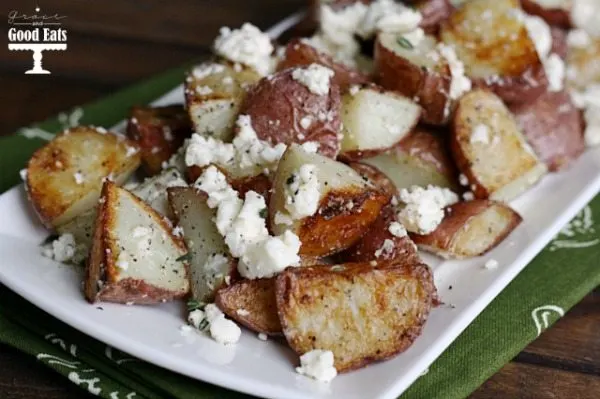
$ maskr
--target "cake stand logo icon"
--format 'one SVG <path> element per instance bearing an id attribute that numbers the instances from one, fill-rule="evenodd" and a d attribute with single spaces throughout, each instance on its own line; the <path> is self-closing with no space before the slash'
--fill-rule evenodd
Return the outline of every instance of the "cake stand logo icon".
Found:
<path id="1" fill-rule="evenodd" d="M 43 51 L 63 51 L 67 49 L 67 30 L 62 27 L 61 20 L 67 17 L 56 13 L 48 14 L 43 12 L 37 3 L 32 14 L 23 13 L 16 10 L 9 11 L 8 16 L 8 23 L 9 27 L 8 36 L 8 49 L 12 51 L 31 51 L 33 58 L 33 65 L 32 69 L 26 71 L 25 74 L 48 74 L 52 73 L 42 67 Z"/>

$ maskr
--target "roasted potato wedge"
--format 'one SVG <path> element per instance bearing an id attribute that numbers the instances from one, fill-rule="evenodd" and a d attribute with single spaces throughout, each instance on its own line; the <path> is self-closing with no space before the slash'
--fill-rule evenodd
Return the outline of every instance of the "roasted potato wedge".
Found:
<path id="1" fill-rule="evenodd" d="M 310 44 L 310 40 L 302 39 L 294 39 L 287 45 L 284 58 L 278 66 L 278 70 L 301 66 L 307 66 L 313 63 L 321 64 L 333 70 L 335 74 L 332 80 L 339 86 L 341 91 L 345 92 L 351 85 L 368 83 L 369 79 L 368 76 L 358 70 L 353 66 L 347 65 L 340 61 L 336 61 L 332 56 Z"/>
<path id="2" fill-rule="evenodd" d="M 357 160 L 367 156 L 372 156 L 391 148 L 409 135 L 418 122 L 421 112 L 421 107 L 410 99 L 391 91 L 385 91 L 374 86 L 369 86 L 358 89 L 345 95 L 342 100 L 341 118 L 343 138 L 341 142 L 341 150 L 339 158 L 346 161 Z"/>
<path id="3" fill-rule="evenodd" d="M 251 116 L 252 125 L 259 139 L 264 140 L 272 144 L 282 143 L 287 144 L 296 143 L 315 142 L 319 144 L 318 152 L 329 157 L 334 158 L 338 154 L 340 146 L 338 135 L 340 127 L 340 96 L 339 87 L 332 81 L 327 95 L 320 95 L 313 93 L 303 84 L 295 80 L 292 76 L 294 69 L 288 69 L 264 78 L 250 90 L 240 113 Z"/>
<path id="4" fill-rule="evenodd" d="M 426 235 L 411 234 L 411 237 L 420 249 L 430 252 L 447 259 L 463 259 L 483 255 L 501 242 L 521 223 L 522 219 L 519 214 L 503 203 L 486 200 L 473 200 L 453 204 L 446 210 L 446 214 L 443 220 L 436 230 Z"/>
<path id="5" fill-rule="evenodd" d="M 363 367 L 371 363 L 389 358 L 407 349 L 419 335 L 431 308 L 436 302 L 436 291 L 431 272 L 427 266 L 422 264 L 411 265 L 396 261 L 380 262 L 376 268 L 367 263 L 360 263 L 304 268 L 289 268 L 276 278 L 276 295 L 278 311 L 284 334 L 291 348 L 300 355 L 315 349 L 324 349 L 333 351 L 337 372 L 344 372 Z"/>
<path id="6" fill-rule="evenodd" d="M 139 144 L 142 161 L 142 165 L 147 174 L 151 176 L 158 174 L 162 171 L 162 164 L 170 159 L 183 143 L 184 139 L 190 136 L 192 132 L 191 122 L 187 113 L 181 104 L 162 107 L 154 107 L 136 106 L 132 108 L 128 121 L 127 130 L 127 136 Z"/>
<path id="7" fill-rule="evenodd" d="M 423 187 L 430 185 L 449 188 L 455 191 L 458 190 L 457 176 L 458 172 L 451 156 L 447 148 L 447 143 L 444 135 L 436 133 L 430 129 L 418 126 L 414 132 L 403 140 L 400 144 L 388 151 L 374 157 L 362 159 L 361 162 L 375 167 L 389 177 L 398 189 L 409 188 L 415 185 Z"/>
<path id="8" fill-rule="evenodd" d="M 185 96 L 187 109 L 195 131 L 200 134 L 210 136 L 225 141 L 230 141 L 233 136 L 235 123 L 242 103 L 247 95 L 247 90 L 262 77 L 251 68 L 233 65 L 223 61 L 219 63 L 210 62 L 199 65 L 192 69 L 186 78 L 185 87 Z"/>
<path id="9" fill-rule="evenodd" d="M 520 128 L 534 151 L 547 166 L 550 171 L 555 171 L 568 166 L 570 162 L 576 159 L 585 149 L 583 130 L 583 120 L 580 110 L 575 107 L 569 94 L 565 91 L 559 92 L 546 92 L 539 97 L 534 102 L 511 107 L 513 113 Z"/>
<path id="10" fill-rule="evenodd" d="M 452 79 L 450 68 L 447 60 L 436 51 L 437 39 L 428 35 L 414 45 L 403 36 L 393 33 L 380 33 L 377 37 L 375 45 L 375 58 L 376 80 L 383 88 L 396 91 L 409 98 L 413 98 L 423 107 L 422 120 L 428 124 L 441 125 L 448 123 L 453 103 L 450 97 L 450 90 Z"/>
<path id="11" fill-rule="evenodd" d="M 567 62 L 567 71 L 566 75 L 567 81 L 567 85 L 571 88 L 583 91 L 591 84 L 600 82 L 600 38 L 595 38 L 588 35 L 588 39 L 586 45 L 577 45 L 579 46 L 570 45 L 568 49 Z"/>
<path id="12" fill-rule="evenodd" d="M 525 11 L 529 14 L 538 16 L 545 20 L 549 25 L 553 25 L 569 29 L 571 26 L 570 13 L 572 6 L 573 0 L 550 1 L 550 3 L 546 0 L 521 0 L 521 5 L 524 11 Z"/>
<path id="13" fill-rule="evenodd" d="M 281 334 L 281 324 L 278 316 L 275 295 L 275 282 L 273 277 L 268 279 L 244 280 L 236 282 L 231 285 L 219 289 L 216 295 L 215 302 L 220 309 L 232 319 L 253 331 L 273 335 L 277 335 Z"/>
<path id="14" fill-rule="evenodd" d="M 275 235 L 281 234 L 286 230 L 290 230 L 298 235 L 302 243 L 300 255 L 324 256 L 338 252 L 354 244 L 367 230 L 369 226 L 376 218 L 383 205 L 389 201 L 389 197 L 379 191 L 348 166 L 321 155 L 305 152 L 301 146 L 291 145 L 286 151 L 280 161 L 273 183 L 273 190 L 269 204 L 269 222 L 271 230 Z M 286 187 L 295 179 L 300 167 L 307 164 L 314 165 L 320 195 L 317 210 L 314 215 L 295 220 L 292 220 L 286 207 L 290 198 L 286 193 Z M 279 221 L 279 215 L 286 215 L 290 220 L 288 224 Z"/>
<path id="15" fill-rule="evenodd" d="M 453 46 L 459 59 L 463 62 L 467 75 L 472 78 L 475 85 L 491 89 L 506 102 L 528 102 L 536 98 L 547 89 L 548 83 L 542 62 L 530 37 L 520 14 L 521 10 L 518 0 L 481 0 L 466 2 L 443 23 L 440 32 L 440 38 L 445 44 Z"/>
<path id="16" fill-rule="evenodd" d="M 26 184 L 30 201 L 42 221 L 47 227 L 52 228 L 65 224 L 95 206 L 100 195 L 103 180 L 109 175 L 116 183 L 123 183 L 138 167 L 141 160 L 137 144 L 97 128 L 81 126 L 66 130 L 34 153 L 28 163 Z"/>
<path id="17" fill-rule="evenodd" d="M 104 184 L 96 222 L 93 243 L 86 270 L 84 289 L 87 300 L 91 302 L 101 301 L 138 304 L 152 304 L 185 296 L 189 292 L 188 271 L 187 261 L 180 259 L 188 252 L 182 239 L 172 233 L 172 228 L 165 218 L 130 192 L 118 186 L 108 179 Z"/>
<path id="18" fill-rule="evenodd" d="M 216 215 L 216 211 L 210 208 L 206 202 L 209 196 L 190 187 L 174 187 L 168 189 L 168 196 L 170 205 L 178 223 L 179 227 L 183 229 L 183 235 L 188 249 L 190 285 L 192 297 L 200 302 L 209 302 L 213 300 L 218 289 L 224 286 L 237 276 L 237 263 L 231 256 L 222 236 L 218 231 L 213 221 Z"/>
<path id="19" fill-rule="evenodd" d="M 377 167 L 359 162 L 353 162 L 348 165 L 353 169 L 366 181 L 370 183 L 378 189 L 390 199 L 398 194 L 398 191 L 394 183 L 387 175 L 380 171 Z"/>
<path id="20" fill-rule="evenodd" d="M 396 214 L 396 207 L 390 203 L 383 208 L 378 217 L 364 236 L 352 247 L 337 256 L 343 262 L 363 262 L 389 260 L 395 259 L 404 261 L 410 264 L 419 263 L 420 259 L 417 253 L 417 248 L 397 219 Z"/>
<path id="21" fill-rule="evenodd" d="M 131 192 L 149 205 L 160 214 L 169 218 L 173 216 L 168 204 L 167 191 L 167 187 L 183 186 L 187 186 L 180 173 L 175 168 L 170 168 L 155 176 L 150 177 L 140 184 L 132 189 Z M 85 247 L 85 251 L 88 252 L 92 245 L 92 240 L 94 232 L 94 225 L 97 215 L 97 209 L 94 207 L 81 214 L 74 219 L 56 228 L 58 234 L 72 234 L 76 243 Z"/>
<path id="22" fill-rule="evenodd" d="M 500 201 L 508 201 L 518 196 L 538 181 L 547 171 L 545 164 L 540 161 L 524 138 L 515 119 L 499 97 L 490 92 L 482 90 L 475 90 L 462 97 L 458 105 L 452 127 L 451 149 L 459 169 L 468 179 L 476 198 L 488 198 Z"/>

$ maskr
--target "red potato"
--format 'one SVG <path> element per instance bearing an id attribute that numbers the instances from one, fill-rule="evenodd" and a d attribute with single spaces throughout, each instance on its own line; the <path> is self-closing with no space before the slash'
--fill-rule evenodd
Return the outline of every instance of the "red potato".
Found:
<path id="1" fill-rule="evenodd" d="M 419 10 L 423 18 L 419 26 L 428 33 L 433 34 L 437 33 L 441 24 L 449 17 L 454 10 L 454 8 L 450 0 L 418 0 L 413 2 L 413 6 L 418 10 Z"/>
<path id="2" fill-rule="evenodd" d="M 457 180 L 458 172 L 455 164 L 448 150 L 448 143 L 443 133 L 437 132 L 419 125 L 412 134 L 407 137 L 398 145 L 385 153 L 369 158 L 364 158 L 361 162 L 375 167 L 392 180 L 398 189 L 409 188 L 414 185 L 425 187 L 431 185 L 449 188 L 455 191 L 459 190 Z"/>
<path id="3" fill-rule="evenodd" d="M 56 228 L 73 220 L 78 216 L 95 207 L 100 196 L 104 179 L 108 176 L 121 185 L 140 166 L 141 158 L 137 144 L 100 128 L 79 126 L 64 131 L 34 153 L 28 162 L 26 184 L 29 200 L 43 223 L 50 228 Z"/>
<path id="4" fill-rule="evenodd" d="M 320 95 L 313 93 L 303 84 L 292 78 L 293 69 L 288 69 L 262 79 L 250 90 L 240 113 L 250 116 L 252 125 L 259 139 L 264 140 L 274 145 L 280 143 L 289 144 L 294 143 L 317 142 L 319 145 L 318 152 L 334 159 L 339 151 L 340 145 L 338 134 L 340 127 L 340 107 L 341 103 L 339 87 L 332 81 L 327 95 Z"/>
<path id="5" fill-rule="evenodd" d="M 375 45 L 375 69 L 376 81 L 386 89 L 396 91 L 409 98 L 413 98 L 424 109 L 421 117 L 424 122 L 435 125 L 443 125 L 447 123 L 451 114 L 453 102 L 449 95 L 452 78 L 448 62 L 434 49 L 438 41 L 432 36 L 427 36 L 415 46 L 404 38 L 392 33 L 380 33 L 377 37 Z"/>
<path id="6" fill-rule="evenodd" d="M 568 92 L 563 91 L 559 92 L 546 92 L 534 102 L 513 107 L 511 109 L 521 130 L 534 151 L 548 167 L 550 171 L 556 171 L 567 166 L 581 154 L 585 149 L 583 130 L 583 120 L 580 110 L 575 107 Z"/>
<path id="7" fill-rule="evenodd" d="M 363 367 L 375 362 L 387 359 L 407 349 L 419 335 L 432 307 L 437 305 L 437 295 L 430 269 L 424 264 L 407 264 L 396 261 L 379 262 L 375 268 L 368 263 L 352 263 L 339 265 L 302 268 L 289 268 L 276 277 L 276 298 L 279 316 L 286 339 L 291 348 L 300 355 L 315 349 L 326 349 L 333 351 L 335 368 L 340 372 L 345 372 Z"/>
<path id="8" fill-rule="evenodd" d="M 378 217 L 358 243 L 342 253 L 337 257 L 344 262 L 368 262 L 370 261 L 401 260 L 411 264 L 419 263 L 420 259 L 418 255 L 416 246 L 405 231 L 403 231 L 404 235 L 394 235 L 390 230 L 390 225 L 394 229 L 397 225 L 392 226 L 394 222 L 398 223 L 396 215 L 396 207 L 390 203 L 383 208 Z"/>
<path id="9" fill-rule="evenodd" d="M 154 304 L 185 296 L 189 292 L 188 269 L 187 261 L 181 258 L 188 252 L 182 238 L 173 234 L 171 224 L 152 208 L 130 192 L 118 186 L 108 179 L 104 184 L 95 225 L 94 239 L 86 268 L 84 291 L 86 299 L 92 303 L 98 301 L 139 304 Z"/>
<path id="10" fill-rule="evenodd" d="M 278 335 L 282 333 L 281 324 L 278 317 L 276 300 L 275 295 L 275 278 L 267 279 L 241 280 L 218 290 L 215 300 L 216 305 L 226 314 L 232 319 L 253 331 L 273 335 Z"/>
<path id="11" fill-rule="evenodd" d="M 554 2 L 553 7 L 546 6 L 547 1 L 533 0 L 521 0 L 521 5 L 524 11 L 529 14 L 538 16 L 545 20 L 548 24 L 568 29 L 572 26 L 570 18 L 570 12 L 572 8 L 572 4 L 574 0 L 562 0 L 559 5 Z"/>
<path id="12" fill-rule="evenodd" d="M 269 227 L 276 236 L 289 230 L 298 235 L 302 244 L 299 254 L 320 257 L 330 255 L 348 248 L 358 241 L 377 217 L 382 207 L 391 199 L 363 180 L 361 176 L 348 166 L 318 154 L 305 152 L 299 145 L 291 145 L 286 151 L 280 161 L 273 183 L 273 190 L 269 203 Z M 287 204 L 294 202 L 288 194 L 287 188 L 296 181 L 299 168 L 307 164 L 314 165 L 319 195 L 317 208 L 314 214 L 296 219 L 290 219 L 288 223 L 279 220 L 278 216 L 290 216 Z"/>
<path id="13" fill-rule="evenodd" d="M 530 102 L 547 90 L 548 82 L 541 60 L 522 20 L 519 16 L 520 6 L 518 0 L 480 0 L 465 3 L 443 23 L 440 32 L 440 38 L 445 44 L 453 46 L 458 57 L 464 64 L 466 73 L 472 80 L 474 86 L 491 89 L 507 103 Z"/>
<path id="14" fill-rule="evenodd" d="M 283 70 L 288 68 L 302 66 L 307 66 L 313 63 L 321 64 L 333 70 L 335 74 L 332 80 L 339 86 L 341 91 L 345 92 L 351 85 L 367 83 L 370 78 L 356 69 L 336 60 L 331 56 L 309 44 L 305 39 L 301 39 L 295 38 L 287 45 L 284 58 L 277 68 Z"/>
<path id="15" fill-rule="evenodd" d="M 162 164 L 170 159 L 172 155 L 176 153 L 183 143 L 184 139 L 190 136 L 192 132 L 192 127 L 190 119 L 186 111 L 182 105 L 173 105 L 162 107 L 152 107 L 136 106 L 132 108 L 126 129 L 128 137 L 137 142 L 140 148 L 143 166 L 147 174 L 151 176 L 158 174 L 162 171 Z"/>
<path id="16" fill-rule="evenodd" d="M 378 154 L 394 146 L 407 137 L 418 123 L 421 112 L 421 108 L 412 100 L 392 91 L 386 91 L 376 86 L 367 86 L 348 93 L 343 96 L 341 114 L 343 138 L 341 142 L 341 150 L 339 158 L 345 161 L 351 161 Z"/>
<path id="17" fill-rule="evenodd" d="M 522 217 L 508 206 L 498 202 L 486 200 L 472 200 L 474 201 L 459 202 L 452 205 L 446 210 L 446 215 L 438 227 L 432 233 L 425 235 L 411 234 L 412 240 L 422 249 L 447 259 L 463 259 L 483 255 L 504 240 L 522 221 Z"/>
<path id="18" fill-rule="evenodd" d="M 380 171 L 377 167 L 359 162 L 353 162 L 348 165 L 357 172 L 364 180 L 369 182 L 390 199 L 398 194 L 398 191 L 394 183 L 387 175 Z"/>
<path id="19" fill-rule="evenodd" d="M 453 156 L 460 171 L 467 177 L 476 198 L 488 198 L 501 201 L 509 201 L 521 194 L 537 182 L 547 171 L 545 164 L 541 162 L 523 137 L 515 119 L 499 97 L 488 91 L 475 90 L 463 96 L 460 100 L 454 117 L 452 134 L 450 143 Z"/>
<path id="20" fill-rule="evenodd" d="M 567 31 L 559 27 L 551 26 L 551 30 L 552 46 L 549 54 L 556 53 L 561 59 L 566 60 L 568 54 L 567 35 Z"/>

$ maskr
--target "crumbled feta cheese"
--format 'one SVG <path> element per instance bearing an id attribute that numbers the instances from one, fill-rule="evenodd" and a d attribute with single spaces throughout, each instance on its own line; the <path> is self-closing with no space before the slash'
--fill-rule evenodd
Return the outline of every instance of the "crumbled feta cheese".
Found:
<path id="1" fill-rule="evenodd" d="M 232 162 L 234 158 L 235 152 L 233 145 L 228 143 L 224 143 L 211 137 L 205 137 L 195 133 L 191 137 L 185 152 L 185 162 L 187 166 L 197 165 L 198 166 L 205 166 L 212 163 L 219 164 L 228 164 Z"/>
<path id="2" fill-rule="evenodd" d="M 274 217 L 274 223 L 277 224 L 292 225 L 293 223 L 293 219 L 287 214 L 285 214 L 279 211 L 277 211 Z"/>
<path id="3" fill-rule="evenodd" d="M 491 270 L 491 269 L 495 269 L 497 268 L 499 264 L 498 263 L 495 259 L 489 259 L 484 265 L 485 268 Z"/>
<path id="4" fill-rule="evenodd" d="M 223 65 L 215 63 L 204 63 L 193 68 L 192 75 L 197 79 L 202 79 L 208 76 L 222 72 L 226 69 Z"/>
<path id="5" fill-rule="evenodd" d="M 301 146 L 304 150 L 305 151 L 309 153 L 317 153 L 318 150 L 320 145 L 319 142 L 314 141 L 310 141 L 302 144 Z"/>
<path id="6" fill-rule="evenodd" d="M 210 322 L 210 328 L 209 330 L 212 338 L 216 341 L 221 344 L 234 344 L 238 342 L 241 336 L 241 329 L 236 323 L 231 320 L 227 319 L 223 316 L 216 319 Z"/>
<path id="7" fill-rule="evenodd" d="M 489 144 L 490 142 L 489 134 L 489 130 L 487 126 L 482 124 L 477 124 L 479 125 L 476 125 L 471 134 L 470 139 L 470 143 L 472 144 L 477 143 L 481 143 L 485 145 Z"/>
<path id="8" fill-rule="evenodd" d="M 43 249 L 42 254 L 47 257 L 55 260 L 59 262 L 66 262 L 74 260 L 76 253 L 77 246 L 73 235 L 69 233 L 61 235 L 49 245 Z"/>
<path id="9" fill-rule="evenodd" d="M 320 187 L 316 172 L 316 166 L 311 164 L 303 164 L 297 171 L 292 174 L 286 183 L 285 191 L 286 199 L 285 208 L 289 213 L 292 219 L 299 219 L 312 215 L 317 211 L 320 199 Z"/>
<path id="10" fill-rule="evenodd" d="M 393 222 L 389 225 L 388 230 L 393 236 L 398 237 L 404 237 L 407 235 L 407 231 L 403 225 L 397 222 Z"/>
<path id="11" fill-rule="evenodd" d="M 459 184 L 462 186 L 467 186 L 469 185 L 469 181 L 467 177 L 462 173 L 460 174 L 459 175 Z"/>
<path id="12" fill-rule="evenodd" d="M 329 93 L 330 87 L 330 81 L 335 73 L 330 69 L 319 64 L 314 63 L 305 68 L 299 67 L 293 70 L 292 74 L 292 78 L 305 86 L 313 93 L 319 95 L 325 95 Z"/>
<path id="13" fill-rule="evenodd" d="M 267 341 L 268 337 L 267 334 L 263 333 L 259 333 L 258 335 L 258 339 L 263 341 Z"/>
<path id="14" fill-rule="evenodd" d="M 201 96 L 204 96 L 209 95 L 213 93 L 213 90 L 208 86 L 197 86 L 195 89 L 196 93 Z"/>
<path id="15" fill-rule="evenodd" d="M 25 168 L 26 169 L 21 169 L 19 173 L 22 180 L 25 181 L 27 180 L 27 169 Z"/>
<path id="16" fill-rule="evenodd" d="M 564 61 L 555 52 L 543 61 L 543 65 L 545 69 L 549 84 L 548 89 L 549 91 L 554 92 L 561 91 L 563 88 L 563 84 L 565 77 L 565 73 L 566 69 Z"/>
<path id="17" fill-rule="evenodd" d="M 184 233 L 183 227 L 177 226 L 173 229 L 172 233 L 174 236 L 179 237 L 183 237 Z"/>
<path id="18" fill-rule="evenodd" d="M 82 173 L 81 172 L 77 172 L 73 174 L 74 178 L 74 179 L 76 183 L 76 184 L 80 185 L 84 183 L 85 180 Z"/>
<path id="19" fill-rule="evenodd" d="M 444 208 L 457 202 L 459 197 L 449 189 L 430 185 L 426 188 L 413 186 L 408 190 L 403 188 L 400 192 L 400 199 L 405 205 L 398 214 L 399 220 L 408 231 L 420 234 L 427 234 L 434 231 L 444 218 Z"/>
<path id="20" fill-rule="evenodd" d="M 584 138 L 586 146 L 590 147 L 600 145 L 600 84 L 593 84 L 588 86 L 584 92 L 571 92 L 575 104 L 580 108 L 584 109 L 583 115 L 586 125 L 584 133 Z"/>
<path id="21" fill-rule="evenodd" d="M 594 37 L 600 37 L 600 24 L 597 22 L 600 21 L 600 2 L 597 0 L 574 0 L 570 15 L 572 23 L 578 28 L 582 29 Z"/>
<path id="22" fill-rule="evenodd" d="M 353 68 L 357 67 L 356 59 L 360 52 L 360 46 L 356 40 L 354 40 L 353 36 L 349 36 L 343 44 L 337 44 L 331 41 L 325 36 L 322 34 L 318 34 L 308 38 L 301 39 L 302 42 L 312 47 L 318 51 L 332 57 L 336 61 Z"/>
<path id="23" fill-rule="evenodd" d="M 300 367 L 295 368 L 297 373 L 298 373 L 323 382 L 329 382 L 337 375 L 337 371 L 334 366 L 334 356 L 332 352 L 318 349 L 314 349 L 304 354 L 300 357 Z"/>
<path id="24" fill-rule="evenodd" d="M 355 95 L 360 91 L 361 87 L 360 85 L 354 85 L 350 87 L 349 91 L 350 95 L 354 96 Z"/>
<path id="25" fill-rule="evenodd" d="M 130 146 L 126 146 L 126 157 L 130 157 L 138 153 L 139 150 L 135 147 Z"/>
<path id="26" fill-rule="evenodd" d="M 320 28 L 323 32 L 324 38 L 339 46 L 344 46 L 355 41 L 353 36 L 358 30 L 368 10 L 367 6 L 361 2 L 354 2 L 354 3 L 339 10 L 334 10 L 330 5 L 322 5 L 320 9 Z"/>
<path id="27" fill-rule="evenodd" d="M 404 33 L 413 31 L 417 29 L 422 20 L 422 16 L 419 11 L 408 8 L 404 8 L 400 13 L 392 13 L 384 16 L 376 23 L 377 30 L 385 32 Z"/>
<path id="28" fill-rule="evenodd" d="M 470 191 L 464 192 L 462 196 L 465 201 L 471 201 L 475 199 L 474 193 Z"/>
<path id="29" fill-rule="evenodd" d="M 188 317 L 187 319 L 190 324 L 197 329 L 199 328 L 201 324 L 206 318 L 204 311 L 200 310 L 201 309 L 197 309 L 190 312 L 189 311 Z"/>
<path id="30" fill-rule="evenodd" d="M 103 127 L 97 126 L 99 127 L 95 127 L 96 132 L 97 132 L 101 134 L 106 134 L 107 132 L 107 130 Z"/>
<path id="31" fill-rule="evenodd" d="M 379 258 L 381 255 L 386 254 L 390 254 L 393 252 L 394 248 L 394 242 L 390 239 L 385 239 L 381 247 L 376 250 L 374 254 L 376 258 Z"/>
<path id="32" fill-rule="evenodd" d="M 253 25 L 249 23 L 245 23 L 240 29 L 231 30 L 230 28 L 224 27 L 220 29 L 220 33 L 214 43 L 214 49 L 217 54 L 233 62 L 240 63 L 253 68 L 262 75 L 266 75 L 270 72 L 272 65 L 270 57 L 274 49 L 269 36 Z"/>
<path id="33" fill-rule="evenodd" d="M 568 32 L 567 39 L 567 46 L 574 48 L 586 48 L 592 44 L 592 39 L 586 31 L 582 29 L 573 29 Z"/>
<path id="34" fill-rule="evenodd" d="M 248 310 L 241 308 L 239 309 L 237 309 L 236 312 L 238 315 L 244 317 L 250 315 L 250 312 Z"/>
<path id="35" fill-rule="evenodd" d="M 215 320 L 220 317 L 224 316 L 223 312 L 213 303 L 209 304 L 207 304 L 204 309 L 205 317 L 206 318 L 208 322 L 213 322 L 211 321 Z"/>
<path id="36" fill-rule="evenodd" d="M 298 252 L 300 247 L 299 237 L 289 231 L 278 237 L 269 236 L 265 219 L 259 215 L 266 207 L 265 198 L 253 191 L 247 192 L 243 201 L 237 197 L 237 192 L 230 187 L 225 177 L 215 166 L 209 166 L 198 179 L 194 185 L 199 189 L 206 192 L 209 196 L 207 203 L 211 208 L 217 208 L 215 224 L 219 232 L 223 235 L 232 255 L 239 258 L 238 269 L 243 278 L 252 278 L 270 277 L 289 266 L 296 266 L 299 262 Z"/>
<path id="37" fill-rule="evenodd" d="M 526 14 L 519 10 L 518 18 L 522 20 L 528 33 L 528 34 L 532 41 L 541 60 L 546 59 L 549 54 L 552 47 L 552 39 L 550 27 L 548 25 L 542 18 Z"/>
<path id="38" fill-rule="evenodd" d="M 417 47 L 425 37 L 425 33 L 423 29 L 419 28 L 417 28 L 412 31 L 408 32 L 402 34 L 402 37 L 410 43 L 413 47 Z M 435 52 L 431 52 L 427 55 L 432 58 L 436 58 L 436 56 L 439 60 L 439 56 L 440 55 Z"/>
<path id="39" fill-rule="evenodd" d="M 366 39 L 371 37 L 378 31 L 388 31 L 398 33 L 403 33 L 411 31 L 417 28 L 422 19 L 421 13 L 393 0 L 376 0 L 369 4 L 367 10 L 359 24 L 356 33 Z"/>
<path id="40" fill-rule="evenodd" d="M 309 115 L 302 117 L 300 121 L 300 126 L 304 129 L 308 129 L 311 125 L 313 121 L 313 117 Z"/>
<path id="41" fill-rule="evenodd" d="M 436 47 L 441 56 L 445 58 L 449 65 L 452 79 L 451 82 L 449 95 L 451 99 L 458 99 L 461 95 L 470 90 L 471 90 L 472 84 L 471 80 L 465 76 L 465 72 L 464 65 L 458 58 L 453 47 L 441 43 Z"/>

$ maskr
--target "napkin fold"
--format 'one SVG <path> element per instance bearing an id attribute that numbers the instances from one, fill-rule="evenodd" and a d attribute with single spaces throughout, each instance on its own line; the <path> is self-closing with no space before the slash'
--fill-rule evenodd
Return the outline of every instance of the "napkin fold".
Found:
<path id="1" fill-rule="evenodd" d="M 464 398 L 498 370 L 600 283 L 600 269 L 597 261 L 600 257 L 600 196 L 596 196 L 477 318 L 423 375 L 402 395 L 402 399 Z M 183 376 L 134 358 L 81 333 L 37 308 L 0 284 L 0 341 L 28 354 L 90 393 L 107 399 L 172 398 L 190 399 L 239 398 L 248 396 Z M 20 182 L 19 173 L 32 153 L 60 130 L 79 123 L 110 126 L 125 118 L 131 105 L 149 103 L 181 82 L 186 65 L 124 90 L 96 102 L 57 116 L 36 126 L 21 129 L 14 135 L 0 139 L 0 193 Z"/>

